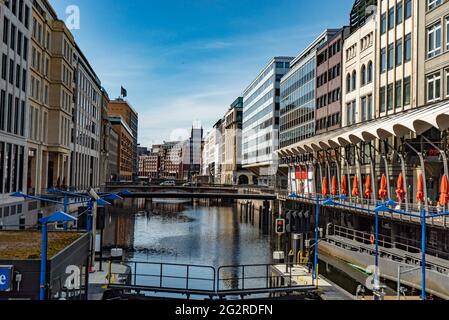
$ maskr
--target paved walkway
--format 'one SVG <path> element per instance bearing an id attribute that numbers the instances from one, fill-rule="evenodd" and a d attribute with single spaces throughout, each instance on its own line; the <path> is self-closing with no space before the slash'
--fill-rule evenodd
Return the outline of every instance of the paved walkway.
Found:
<path id="1" fill-rule="evenodd" d="M 290 275 L 292 280 L 293 284 L 309 286 L 314 286 L 314 281 L 312 275 L 306 267 L 297 265 L 293 266 L 290 273 L 290 269 L 286 272 L 286 265 L 275 265 L 274 268 L 276 273 L 284 277 L 288 282 L 290 279 Z M 320 275 L 318 278 L 318 290 L 319 294 L 323 300 L 354 300 L 354 296 L 347 292 L 330 281 L 326 279 Z"/>
<path id="2" fill-rule="evenodd" d="M 89 274 L 89 300 L 102 300 L 104 290 L 107 288 L 108 280 L 107 278 L 108 274 L 108 263 L 104 262 L 102 265 L 102 271 L 99 270 L 99 262 L 95 262 L 95 268 L 96 272 Z M 118 263 L 114 262 L 111 266 L 111 271 L 113 275 L 110 283 L 121 283 L 122 279 L 116 276 L 118 274 L 125 275 L 128 270 L 128 266 Z"/>

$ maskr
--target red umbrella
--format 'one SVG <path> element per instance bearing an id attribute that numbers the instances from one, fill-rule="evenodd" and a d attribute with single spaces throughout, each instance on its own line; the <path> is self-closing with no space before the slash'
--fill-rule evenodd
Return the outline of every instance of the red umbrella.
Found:
<path id="1" fill-rule="evenodd" d="M 385 175 L 386 174 L 383 174 L 381 180 L 379 191 L 379 197 L 381 200 L 385 200 L 386 199 L 388 195 L 387 184 L 387 179 Z"/>
<path id="2" fill-rule="evenodd" d="M 416 199 L 418 203 L 424 203 L 425 199 L 424 198 L 424 186 L 423 177 L 421 173 L 418 178 L 417 192 Z"/>
<path id="3" fill-rule="evenodd" d="M 371 179 L 371 175 L 367 175 L 365 185 L 365 198 L 367 199 L 371 199 L 372 193 L 373 193 L 372 188 Z"/>
<path id="4" fill-rule="evenodd" d="M 360 193 L 359 191 L 358 180 L 357 176 L 354 176 L 353 185 L 352 196 L 354 197 L 358 197 Z"/>
<path id="5" fill-rule="evenodd" d="M 338 195 L 338 184 L 336 176 L 334 176 L 332 177 L 331 190 L 331 194 L 334 196 Z"/>
<path id="6" fill-rule="evenodd" d="M 449 196 L 448 192 L 449 190 L 449 186 L 448 179 L 446 175 L 445 174 L 442 178 L 441 182 L 440 191 L 440 197 L 439 202 L 441 206 L 445 206 L 448 204 L 449 200 Z"/>
<path id="7" fill-rule="evenodd" d="M 323 177 L 322 186 L 322 195 L 325 196 L 329 194 L 328 184 L 327 181 L 326 177 Z"/>
<path id="8" fill-rule="evenodd" d="M 347 181 L 347 177 L 345 174 L 342 178 L 341 193 L 344 196 L 348 196 L 348 190 Z"/>
<path id="9" fill-rule="evenodd" d="M 397 187 L 396 193 L 398 202 L 403 202 L 404 200 L 405 193 L 404 186 L 404 180 L 402 174 L 400 174 L 398 178 Z"/>

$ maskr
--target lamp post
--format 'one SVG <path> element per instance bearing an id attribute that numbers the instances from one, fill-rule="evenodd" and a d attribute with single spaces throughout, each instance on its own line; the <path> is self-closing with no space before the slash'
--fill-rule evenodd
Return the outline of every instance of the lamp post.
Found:
<path id="1" fill-rule="evenodd" d="M 42 234 L 41 255 L 40 278 L 40 289 L 39 294 L 40 300 L 45 300 L 46 271 L 47 259 L 47 250 L 48 234 L 47 225 L 50 223 L 67 222 L 76 221 L 77 219 L 63 212 L 55 212 L 50 217 L 43 218 L 38 221 L 42 224 Z"/>

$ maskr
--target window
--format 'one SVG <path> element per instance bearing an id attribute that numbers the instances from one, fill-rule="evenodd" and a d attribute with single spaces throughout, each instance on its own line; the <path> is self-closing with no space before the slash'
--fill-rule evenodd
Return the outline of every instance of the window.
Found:
<path id="1" fill-rule="evenodd" d="M 5 16 L 4 20 L 3 35 L 3 42 L 6 44 L 8 44 L 9 30 L 9 21 Z"/>
<path id="2" fill-rule="evenodd" d="M 347 74 L 346 81 L 346 91 L 348 94 L 351 90 L 351 78 L 350 74 Z"/>
<path id="3" fill-rule="evenodd" d="M 402 63 L 402 39 L 399 39 L 396 43 L 396 66 L 400 66 Z"/>
<path id="4" fill-rule="evenodd" d="M 2 57 L 2 63 L 1 78 L 4 80 L 6 80 L 7 72 L 7 58 L 6 54 L 3 54 Z"/>
<path id="5" fill-rule="evenodd" d="M 448 51 L 449 49 L 449 18 L 447 18 L 446 21 L 446 45 Z"/>
<path id="6" fill-rule="evenodd" d="M 446 97 L 449 97 L 449 69 L 447 69 L 446 72 Z"/>
<path id="7" fill-rule="evenodd" d="M 407 62 L 411 61 L 411 34 L 407 34 L 409 35 L 406 35 L 404 45 L 404 61 Z"/>
<path id="8" fill-rule="evenodd" d="M 427 29 L 428 52 L 428 55 L 427 53 L 428 58 L 433 57 L 441 53 L 441 24 L 437 23 Z"/>
<path id="9" fill-rule="evenodd" d="M 406 0 L 405 3 L 405 13 L 404 11 L 405 20 L 406 20 L 411 17 L 412 13 L 412 0 Z"/>
<path id="10" fill-rule="evenodd" d="M 372 61 L 369 61 L 368 65 L 367 82 L 370 83 L 373 81 L 373 65 Z"/>
<path id="11" fill-rule="evenodd" d="M 388 45 L 388 70 L 389 70 L 393 69 L 394 65 L 394 44 L 392 43 Z"/>
<path id="12" fill-rule="evenodd" d="M 438 73 L 427 77 L 427 102 L 433 102 L 441 99 L 441 75 Z"/>
<path id="13" fill-rule="evenodd" d="M 363 97 L 361 100 L 361 105 L 362 117 L 361 121 L 364 122 L 367 120 L 366 117 L 367 109 L 366 111 L 367 107 L 367 97 Z"/>
<path id="14" fill-rule="evenodd" d="M 403 88 L 404 107 L 405 106 L 410 105 L 411 101 L 410 97 L 411 95 L 411 79 L 412 78 L 408 77 L 404 79 Z"/>
<path id="15" fill-rule="evenodd" d="M 1 90 L 0 97 L 0 130 L 4 131 L 4 125 L 6 106 L 6 92 L 3 90 Z M 0 182 L 1 184 L 1 179 Z M 0 151 L 1 153 L 1 149 Z"/>
<path id="16" fill-rule="evenodd" d="M 382 113 L 386 111 L 386 94 L 385 87 L 381 87 L 380 90 L 380 95 L 379 93 L 380 99 L 380 112 Z"/>
<path id="17" fill-rule="evenodd" d="M 356 90 L 357 86 L 357 75 L 355 70 L 354 69 L 352 76 L 352 89 L 353 91 Z"/>
<path id="18" fill-rule="evenodd" d="M 442 3 L 442 0 L 428 0 L 428 10 L 431 10 L 438 6 Z"/>
<path id="19" fill-rule="evenodd" d="M 402 80 L 398 80 L 397 82 L 396 80 L 395 91 L 395 108 L 399 108 L 402 107 Z"/>
<path id="20" fill-rule="evenodd" d="M 9 82 L 12 86 L 14 83 L 14 62 L 11 58 L 10 60 L 9 67 Z"/>
<path id="21" fill-rule="evenodd" d="M 402 23 L 403 11 L 403 6 L 402 1 L 401 1 L 397 3 L 396 8 L 396 24 L 398 25 Z"/>
<path id="22" fill-rule="evenodd" d="M 389 84 L 388 86 L 387 93 L 387 104 L 388 110 L 393 110 L 393 102 L 394 104 L 393 97 L 393 92 L 394 88 L 393 84 Z"/>
<path id="23" fill-rule="evenodd" d="M 384 34 L 386 31 L 387 24 L 386 23 L 386 13 L 384 13 L 383 15 L 382 13 L 381 20 L 381 34 Z"/>
<path id="24" fill-rule="evenodd" d="M 363 65 L 361 71 L 361 86 L 364 86 L 366 83 L 366 67 L 367 66 Z"/>
<path id="25" fill-rule="evenodd" d="M 16 40 L 16 28 L 15 26 L 11 24 L 11 31 L 10 44 L 10 48 L 13 50 L 15 50 Z"/>
<path id="26" fill-rule="evenodd" d="M 393 7 L 389 9 L 388 14 L 388 29 L 391 30 L 394 28 L 395 24 L 395 14 L 394 7 Z"/>
<path id="27" fill-rule="evenodd" d="M 381 73 L 384 73 L 386 70 L 386 48 L 382 48 L 381 50 L 380 57 L 380 69 Z"/>

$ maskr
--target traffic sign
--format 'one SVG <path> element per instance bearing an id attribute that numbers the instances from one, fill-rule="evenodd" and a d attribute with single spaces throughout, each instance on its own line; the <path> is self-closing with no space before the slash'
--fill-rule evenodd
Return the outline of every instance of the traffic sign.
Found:
<path id="1" fill-rule="evenodd" d="M 8 292 L 12 290 L 12 282 L 13 266 L 0 266 L 0 292 Z"/>

